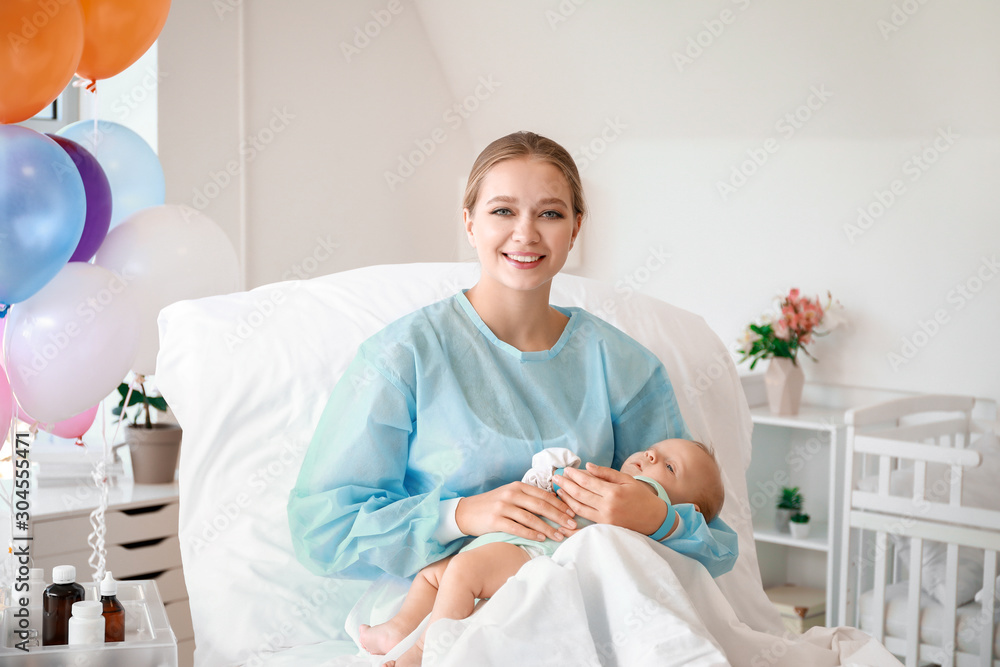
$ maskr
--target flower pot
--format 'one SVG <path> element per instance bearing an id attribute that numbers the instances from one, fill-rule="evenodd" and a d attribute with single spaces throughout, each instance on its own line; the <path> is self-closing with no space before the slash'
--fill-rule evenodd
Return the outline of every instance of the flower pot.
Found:
<path id="1" fill-rule="evenodd" d="M 776 508 L 775 521 L 775 528 L 778 532 L 785 533 L 789 533 L 790 518 L 796 511 L 790 509 Z"/>
<path id="2" fill-rule="evenodd" d="M 804 374 L 801 368 L 793 363 L 790 358 L 775 357 L 770 359 L 769 365 L 764 378 L 771 413 L 775 415 L 794 415 L 798 413 L 804 384 Z"/>
<path id="3" fill-rule="evenodd" d="M 177 466 L 182 435 L 180 425 L 167 423 L 157 423 L 150 430 L 140 426 L 128 426 L 125 437 L 131 456 L 134 482 L 141 484 L 161 484 L 173 482 Z"/>
<path id="4" fill-rule="evenodd" d="M 804 539 L 808 537 L 810 526 L 809 522 L 805 523 L 790 522 L 789 525 L 792 537 L 796 539 Z"/>

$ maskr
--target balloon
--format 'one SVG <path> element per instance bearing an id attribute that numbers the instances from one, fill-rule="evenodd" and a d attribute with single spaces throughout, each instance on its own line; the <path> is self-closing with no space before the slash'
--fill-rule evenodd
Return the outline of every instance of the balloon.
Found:
<path id="1" fill-rule="evenodd" d="M 135 358 L 139 333 L 139 313 L 123 278 L 102 267 L 87 263 L 76 262 L 65 265 L 52 280 L 35 295 L 11 309 L 4 334 L 4 346 L 8 354 L 7 374 L 18 402 L 25 412 L 41 422 L 53 424 L 77 415 L 99 402 L 115 389 L 126 375 Z"/>
<path id="2" fill-rule="evenodd" d="M 162 167 L 154 151 L 137 133 L 120 124 L 102 120 L 96 122 L 97 128 L 95 134 L 95 121 L 77 121 L 59 130 L 56 134 L 79 144 L 93 155 L 103 169 L 110 183 L 112 199 L 112 211 L 110 227 L 114 227 L 131 214 L 142 209 L 163 204 L 165 200 L 165 181 Z"/>
<path id="3" fill-rule="evenodd" d="M 80 60 L 84 43 L 84 29 L 83 14 L 76 0 L 43 3 L 36 0 L 3 0 L 0 4 L 0 36 L 0 123 L 16 123 L 29 119 L 50 104 L 70 82 Z"/>
<path id="4" fill-rule="evenodd" d="M 111 217 L 112 203 L 110 184 L 99 163 L 88 151 L 74 141 L 52 134 L 46 134 L 66 151 L 80 174 L 85 191 L 86 203 L 86 214 L 83 234 L 74 252 L 69 261 L 88 261 L 93 257 L 108 231 Z"/>
<path id="5" fill-rule="evenodd" d="M 130 290 L 134 289 L 140 304 L 140 336 L 139 349 L 132 371 L 146 375 L 154 374 L 159 343 L 157 317 L 162 308 L 177 301 L 226 293 L 238 290 L 239 266 L 235 251 L 227 236 L 210 218 L 190 207 L 170 205 L 150 208 L 136 213 L 110 232 L 98 252 L 95 260 L 97 264 L 119 273 L 126 278 Z"/>
<path id="6" fill-rule="evenodd" d="M 76 71 L 81 77 L 95 81 L 116 75 L 140 58 L 154 42 L 165 24 L 170 6 L 170 0 L 81 0 L 84 18 L 84 48 Z"/>
<path id="7" fill-rule="evenodd" d="M 0 126 L 0 304 L 18 303 L 33 295 L 52 279 L 73 253 L 82 236 L 86 210 L 85 190 L 79 173 L 67 153 L 48 137 L 21 126 Z"/>
<path id="8" fill-rule="evenodd" d="M 13 409 L 12 399 L 13 397 L 10 385 L 5 370 L 0 367 L 0 444 L 4 441 L 8 434 L 11 422 Z"/>
<path id="9" fill-rule="evenodd" d="M 18 417 L 29 424 L 37 424 L 39 429 L 61 438 L 74 439 L 80 439 L 91 428 L 97 414 L 100 405 L 96 405 L 91 408 L 69 418 L 52 424 L 42 423 L 28 415 L 24 410 L 18 408 Z"/>

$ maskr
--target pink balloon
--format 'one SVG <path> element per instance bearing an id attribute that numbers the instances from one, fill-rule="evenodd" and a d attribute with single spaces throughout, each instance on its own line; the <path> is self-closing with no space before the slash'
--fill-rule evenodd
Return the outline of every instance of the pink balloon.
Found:
<path id="1" fill-rule="evenodd" d="M 74 439 L 79 439 L 91 428 L 99 408 L 99 404 L 74 416 L 51 425 L 38 422 L 18 407 L 18 417 L 29 424 L 38 424 L 39 429 L 61 438 Z"/>
<path id="2" fill-rule="evenodd" d="M 13 394 L 4 369 L 0 369 L 0 443 L 4 440 L 9 430 L 12 417 L 12 402 Z"/>
<path id="3" fill-rule="evenodd" d="M 40 291 L 11 308 L 4 334 L 4 345 L 8 358 L 8 378 L 21 407 L 39 422 L 54 424 L 77 415 L 98 403 L 116 388 L 127 374 L 138 351 L 139 331 L 138 306 L 126 289 L 127 277 L 115 274 L 102 267 L 82 262 L 68 262 Z"/>

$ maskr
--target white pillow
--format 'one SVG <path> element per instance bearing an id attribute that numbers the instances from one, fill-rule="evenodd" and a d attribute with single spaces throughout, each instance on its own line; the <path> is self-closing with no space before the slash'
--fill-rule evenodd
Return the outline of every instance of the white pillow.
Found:
<path id="1" fill-rule="evenodd" d="M 262 286 L 251 291 L 172 304 L 161 312 L 157 383 L 185 431 L 180 464 L 180 542 L 200 664 L 240 664 L 297 646 L 340 640 L 331 654 L 354 647 L 343 630 L 346 613 L 368 584 L 321 578 L 307 571 L 293 556 L 285 507 L 307 446 L 332 389 L 362 341 L 393 320 L 473 285 L 479 277 L 478 264 L 379 265 L 313 279 Z M 755 629 L 780 633 L 781 620 L 763 592 L 753 540 L 745 473 L 750 457 L 751 419 L 731 354 L 702 318 L 641 294 L 619 294 L 612 285 L 564 274 L 554 279 L 551 299 L 554 304 L 583 307 L 633 336 L 663 360 L 692 436 L 715 445 L 727 491 L 722 517 L 739 533 L 741 555 L 732 571 L 716 580 L 740 619 Z"/>
<path id="2" fill-rule="evenodd" d="M 982 463 L 977 467 L 964 469 L 961 505 L 1000 511 L 1000 495 L 996 491 L 997 481 L 1000 477 L 1000 443 L 995 433 L 987 433 L 971 443 L 969 449 L 982 453 Z M 922 555 L 921 588 L 939 602 L 945 605 L 946 583 L 947 544 L 940 542 L 924 540 Z M 961 606 L 973 600 L 983 581 L 983 550 L 960 546 L 957 585 L 957 604 Z M 924 499 L 946 503 L 950 495 L 950 467 L 943 464 L 927 464 Z M 891 471 L 889 495 L 911 498 L 913 493 L 914 472 L 911 467 Z M 908 538 L 890 533 L 904 576 L 908 576 L 910 553 L 910 542 Z M 860 491 L 877 492 L 878 476 L 874 475 L 860 480 L 857 486 Z"/>

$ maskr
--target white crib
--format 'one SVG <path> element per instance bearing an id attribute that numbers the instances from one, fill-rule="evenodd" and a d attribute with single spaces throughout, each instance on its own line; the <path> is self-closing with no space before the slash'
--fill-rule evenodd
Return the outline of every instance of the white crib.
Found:
<path id="1" fill-rule="evenodd" d="M 927 395 L 900 399 L 849 411 L 846 451 L 839 624 L 860 627 L 880 641 L 909 667 L 929 663 L 954 667 L 1000 667 L 996 599 L 997 555 L 1000 545 L 1000 474 L 984 481 L 988 466 L 972 471 L 984 461 L 977 439 L 985 431 L 972 418 L 975 398 Z M 982 558 L 981 602 L 959 604 L 959 585 L 968 593 L 972 572 L 977 572 Z M 963 489 L 968 504 L 972 482 L 980 487 L 975 506 L 963 505 Z M 934 553 L 944 556 L 943 572 L 924 560 Z M 991 449 L 986 456 L 991 470 L 1000 455 Z M 934 597 L 926 588 L 935 580 Z M 908 538 L 909 557 L 904 556 Z"/>

